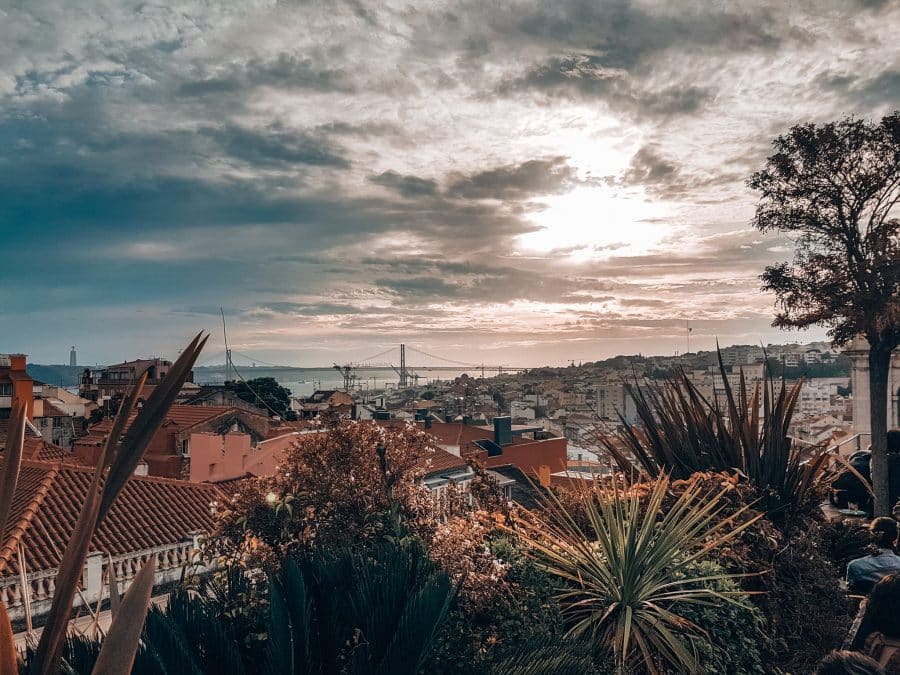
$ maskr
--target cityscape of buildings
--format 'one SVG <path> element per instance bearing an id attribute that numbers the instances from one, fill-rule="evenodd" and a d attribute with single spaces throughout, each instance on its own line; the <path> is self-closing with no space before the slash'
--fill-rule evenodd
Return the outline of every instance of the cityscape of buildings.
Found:
<path id="1" fill-rule="evenodd" d="M 438 502 L 450 485 L 464 492 L 473 475 L 471 459 L 489 469 L 507 494 L 527 492 L 531 480 L 550 487 L 608 472 L 612 464 L 598 438 L 613 438 L 623 422 L 640 423 L 631 392 L 682 371 L 707 401 L 723 400 L 726 384 L 736 389 L 743 378 L 751 389 L 763 385 L 766 369 L 776 378 L 805 378 L 790 433 L 800 443 L 839 447 L 855 438 L 846 453 L 858 448 L 860 435 L 868 432 L 867 402 L 856 395 L 865 384 L 864 354 L 857 343 L 843 351 L 815 342 L 808 345 L 733 346 L 721 349 L 721 369 L 715 352 L 698 352 L 677 357 L 633 356 L 555 368 L 542 368 L 484 378 L 465 375 L 448 380 L 370 390 L 347 380 L 348 389 L 319 390 L 307 397 L 292 397 L 284 417 L 240 397 L 228 384 L 197 384 L 188 377 L 162 425 L 149 444 L 122 501 L 94 541 L 98 557 L 87 560 L 86 579 L 97 578 L 109 563 L 123 579 L 137 570 L 131 562 L 150 551 L 162 556 L 158 582 L 164 585 L 210 522 L 210 503 L 227 499 L 235 483 L 248 477 L 273 475 L 285 450 L 302 435 L 324 433 L 324 421 L 346 418 L 389 427 L 407 424 L 418 425 L 433 437 L 434 453 L 424 473 L 424 483 Z M 159 357 L 138 359 L 101 368 L 85 368 L 79 386 L 66 388 L 32 379 L 24 354 L 0 354 L 0 450 L 5 446 L 6 425 L 13 405 L 23 403 L 27 412 L 24 476 L 16 495 L 18 524 L 1 553 L 0 594 L 16 620 L 47 610 L 62 534 L 78 516 L 78 490 L 83 490 L 109 433 L 116 406 L 140 378 L 145 377 L 144 397 L 163 383 L 173 362 Z M 889 420 L 898 424 L 897 382 Z M 30 590 L 22 591 L 20 571 L 28 571 Z M 23 560 L 19 545 L 30 552 Z M 88 587 L 87 602 L 97 589 Z"/>

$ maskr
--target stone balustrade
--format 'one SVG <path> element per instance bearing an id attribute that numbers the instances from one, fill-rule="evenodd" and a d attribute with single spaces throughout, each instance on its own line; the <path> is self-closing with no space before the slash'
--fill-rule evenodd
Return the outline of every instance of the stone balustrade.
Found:
<path id="1" fill-rule="evenodd" d="M 125 593 L 142 566 L 151 558 L 155 559 L 156 565 L 154 586 L 159 587 L 179 580 L 185 567 L 194 572 L 208 571 L 209 567 L 197 557 L 199 546 L 199 534 L 193 535 L 181 542 L 138 551 L 110 558 L 99 552 L 90 553 L 87 557 L 82 575 L 81 591 L 75 595 L 74 608 L 88 604 L 95 606 L 101 598 L 105 600 L 109 597 L 109 568 L 111 564 L 120 595 Z M 21 578 L 18 574 L 0 578 L 0 598 L 6 606 L 11 620 L 15 622 L 26 618 L 26 598 L 30 605 L 31 617 L 36 618 L 49 611 L 54 592 L 58 568 L 27 573 L 27 588 L 22 587 Z"/>

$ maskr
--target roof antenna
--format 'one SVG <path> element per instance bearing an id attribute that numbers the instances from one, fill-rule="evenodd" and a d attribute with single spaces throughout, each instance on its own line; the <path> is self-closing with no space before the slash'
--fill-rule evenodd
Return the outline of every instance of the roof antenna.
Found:
<path id="1" fill-rule="evenodd" d="M 228 346 L 226 326 L 225 322 L 224 311 L 222 307 L 220 307 L 220 312 L 222 317 L 223 329 L 223 337 L 225 345 L 225 353 L 226 357 L 225 370 L 225 382 L 227 383 L 231 380 L 232 360 L 231 351 Z"/>

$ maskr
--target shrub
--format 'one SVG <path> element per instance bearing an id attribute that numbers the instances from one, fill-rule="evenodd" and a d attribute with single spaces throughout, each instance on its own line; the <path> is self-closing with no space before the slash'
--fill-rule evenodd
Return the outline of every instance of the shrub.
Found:
<path id="1" fill-rule="evenodd" d="M 788 523 L 798 515 L 808 515 L 817 508 L 825 489 L 825 476 L 829 457 L 821 446 L 805 451 L 796 450 L 787 434 L 802 385 L 798 383 L 789 389 L 783 380 L 778 390 L 769 375 L 751 394 L 741 371 L 738 389 L 732 390 L 719 353 L 719 365 L 725 391 L 725 401 L 707 401 L 685 373 L 679 372 L 662 383 L 651 382 L 638 386 L 627 386 L 641 423 L 632 425 L 621 416 L 622 429 L 614 438 L 602 434 L 598 439 L 625 472 L 634 471 L 632 460 L 651 478 L 665 473 L 676 479 L 687 478 L 697 472 L 739 470 L 757 490 L 762 510 L 777 523 Z"/>
<path id="2" fill-rule="evenodd" d="M 697 479 L 682 485 L 682 492 L 668 508 L 663 508 L 671 485 L 663 476 L 642 490 L 621 488 L 615 482 L 610 490 L 598 484 L 580 487 L 577 492 L 584 513 L 591 526 L 592 536 L 584 532 L 559 500 L 549 497 L 542 513 L 530 513 L 516 522 L 516 532 L 535 563 L 566 585 L 558 595 L 570 636 L 590 641 L 612 653 L 618 667 L 638 663 L 654 673 L 662 666 L 695 673 L 699 665 L 692 645 L 701 637 L 701 631 L 690 621 L 673 610 L 676 605 L 729 603 L 731 592 L 718 591 L 709 584 L 728 575 L 697 576 L 690 566 L 737 537 L 760 516 L 736 524 L 748 507 L 727 518 L 722 515 L 727 506 L 722 499 L 732 488 L 728 486 L 710 494 Z"/>
<path id="3" fill-rule="evenodd" d="M 761 612 L 747 598 L 728 602 L 704 605 L 694 604 L 676 604 L 674 611 L 703 630 L 703 638 L 695 643 L 703 673 L 711 674 L 730 673 L 739 673 L 743 675 L 762 675 L 765 671 L 761 646 L 764 636 L 765 621 Z M 722 576 L 722 568 L 716 562 L 706 561 L 695 566 L 690 572 L 695 575 L 714 577 L 714 581 L 709 582 L 711 588 L 729 597 L 735 596 L 739 588 L 735 582 Z"/>

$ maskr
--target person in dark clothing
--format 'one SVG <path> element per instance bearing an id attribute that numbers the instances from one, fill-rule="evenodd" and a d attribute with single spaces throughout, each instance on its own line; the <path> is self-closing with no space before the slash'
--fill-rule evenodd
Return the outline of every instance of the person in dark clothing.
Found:
<path id="1" fill-rule="evenodd" d="M 875 585 L 868 600 L 866 613 L 870 630 L 866 638 L 862 651 L 878 661 L 888 675 L 900 675 L 900 573 L 885 577 Z"/>
<path id="2" fill-rule="evenodd" d="M 900 574 L 893 574 L 885 577 L 877 583 L 861 608 L 862 617 L 852 628 L 845 648 L 863 653 L 878 661 L 888 675 L 900 675 L 900 598 Z"/>
<path id="3" fill-rule="evenodd" d="M 874 520 L 869 527 L 873 538 L 873 543 L 866 556 L 851 561 L 847 566 L 847 582 L 849 590 L 853 593 L 866 594 L 884 577 L 891 574 L 900 573 L 900 557 L 895 552 L 900 534 L 900 524 L 891 517 L 882 517 Z"/>
<path id="4" fill-rule="evenodd" d="M 840 508 L 847 509 L 850 503 L 854 503 L 859 510 L 868 511 L 871 505 L 871 496 L 865 486 L 854 473 L 846 469 L 832 482 L 832 504 Z M 848 458 L 848 462 L 867 482 L 871 483 L 871 474 L 870 470 L 871 452 L 866 450 L 854 453 Z"/>
<path id="5" fill-rule="evenodd" d="M 869 517 L 873 517 L 874 502 L 869 492 L 857 476 L 848 470 L 844 470 L 835 480 L 832 484 L 831 503 L 839 508 L 848 508 L 850 503 L 856 504 L 859 510 L 866 511 Z M 887 449 L 889 492 L 888 504 L 897 504 L 900 508 L 900 430 L 894 429 L 887 432 Z M 871 451 L 861 451 L 851 455 L 848 460 L 850 465 L 871 485 Z"/>

